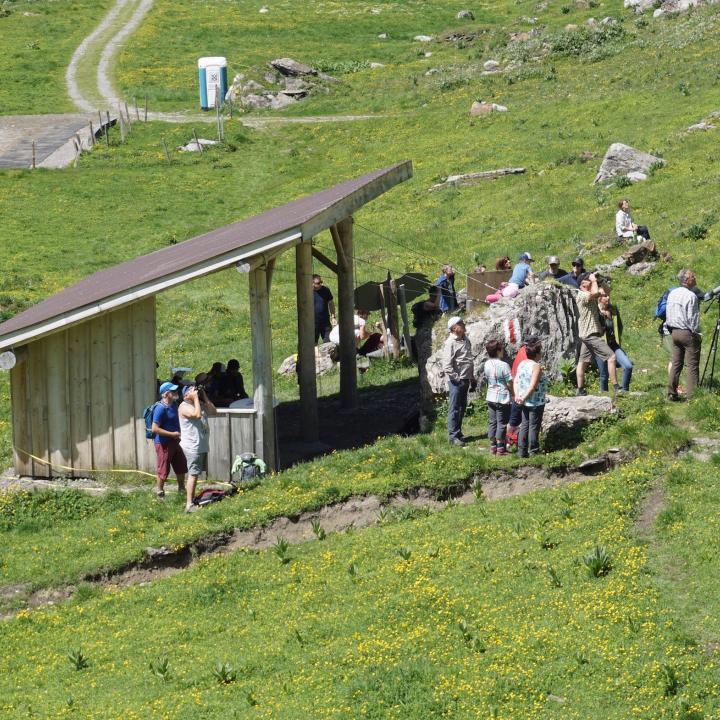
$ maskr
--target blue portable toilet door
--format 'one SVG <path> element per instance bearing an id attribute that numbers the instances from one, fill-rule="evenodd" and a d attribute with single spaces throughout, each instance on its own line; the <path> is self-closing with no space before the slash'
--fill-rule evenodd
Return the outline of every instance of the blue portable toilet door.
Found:
<path id="1" fill-rule="evenodd" d="M 208 103 L 207 80 L 207 75 L 206 68 L 200 68 L 199 71 L 200 100 L 201 110 L 208 110 L 210 106 Z"/>

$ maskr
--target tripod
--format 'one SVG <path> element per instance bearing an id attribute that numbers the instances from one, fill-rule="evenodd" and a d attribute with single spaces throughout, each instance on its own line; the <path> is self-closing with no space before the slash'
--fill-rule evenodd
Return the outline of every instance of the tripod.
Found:
<path id="1" fill-rule="evenodd" d="M 718 315 L 716 319 L 715 325 L 708 353 L 700 382 L 700 386 L 708 389 L 712 389 L 714 385 L 714 376 L 719 336 L 720 338 L 720 301 L 717 301 Z M 717 300 L 717 296 L 714 296 L 711 300 L 704 312 L 707 313 L 712 306 L 713 302 Z M 710 369 L 709 377 L 706 380 L 708 368 Z"/>

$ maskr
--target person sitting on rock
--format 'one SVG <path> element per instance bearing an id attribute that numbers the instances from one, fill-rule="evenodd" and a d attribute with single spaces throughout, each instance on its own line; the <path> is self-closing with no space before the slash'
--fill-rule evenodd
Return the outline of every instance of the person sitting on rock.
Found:
<path id="1" fill-rule="evenodd" d="M 566 270 L 560 268 L 560 262 L 558 256 L 550 256 L 548 260 L 548 269 L 540 273 L 539 278 L 541 280 L 556 280 L 568 274 Z"/>
<path id="2" fill-rule="evenodd" d="M 487 342 L 486 348 L 489 358 L 484 364 L 483 373 L 488 385 L 486 396 L 488 411 L 488 436 L 490 443 L 490 453 L 503 456 L 507 454 L 506 445 L 506 429 L 510 413 L 510 406 L 513 390 L 511 370 L 508 364 L 504 359 L 504 349 L 502 343 L 497 339 Z"/>
<path id="3" fill-rule="evenodd" d="M 545 405 L 546 380 L 543 375 L 540 363 L 542 347 L 540 342 L 526 343 L 527 359 L 520 363 L 514 380 L 515 398 L 516 403 L 521 406 L 522 418 L 518 435 L 518 457 L 526 457 L 540 453 L 539 437 Z"/>
<path id="4" fill-rule="evenodd" d="M 605 326 L 605 338 L 610 349 L 614 351 L 617 364 L 623 371 L 622 386 L 620 392 L 625 394 L 629 390 L 633 367 L 631 360 L 620 346 L 623 330 L 623 326 L 619 311 L 615 305 L 611 304 L 609 294 L 601 287 L 598 299 L 599 311 Z M 596 362 L 599 372 L 600 391 L 608 392 L 608 372 L 607 363 L 601 361 L 596 357 Z"/>
<path id="5" fill-rule="evenodd" d="M 529 252 L 524 252 L 519 257 L 519 261 L 515 266 L 507 286 L 502 289 L 502 296 L 512 298 L 516 297 L 520 290 L 533 281 L 534 277 L 530 263 L 534 260 Z"/>
<path id="6" fill-rule="evenodd" d="M 587 275 L 582 257 L 577 256 L 572 262 L 572 271 L 569 273 L 558 278 L 558 282 L 567 285 L 576 289 L 579 289 L 581 280 Z"/>
<path id="7" fill-rule="evenodd" d="M 630 206 L 628 199 L 623 199 L 618 202 L 618 209 L 615 219 L 615 229 L 617 238 L 620 243 L 633 242 L 636 236 L 645 240 L 650 240 L 650 235 L 647 226 L 639 226 L 634 223 L 629 212 Z"/>
<path id="8" fill-rule="evenodd" d="M 372 333 L 367 330 L 367 320 L 370 314 L 368 310 L 360 309 L 356 309 L 354 317 L 354 329 L 356 346 L 358 355 L 364 356 L 379 349 L 383 346 L 383 338 L 381 332 L 376 332 Z M 330 342 L 340 345 L 340 325 L 335 325 L 329 334 Z M 378 322 L 376 328 L 383 325 Z"/>

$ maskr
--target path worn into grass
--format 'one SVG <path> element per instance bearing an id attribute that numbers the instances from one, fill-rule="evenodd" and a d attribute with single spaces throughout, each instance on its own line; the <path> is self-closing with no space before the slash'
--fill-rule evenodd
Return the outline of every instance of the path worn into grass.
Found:
<path id="1" fill-rule="evenodd" d="M 493 501 L 588 480 L 599 473 L 616 466 L 620 459 L 615 452 L 576 468 L 564 470 L 550 470 L 535 466 L 524 466 L 511 471 L 497 470 L 474 475 L 465 482 L 445 489 L 416 488 L 384 499 L 376 495 L 356 497 L 293 517 L 280 517 L 267 525 L 216 533 L 173 551 L 165 547 L 146 549 L 145 557 L 119 568 L 86 576 L 81 582 L 102 587 L 119 588 L 145 584 L 179 573 L 190 567 L 201 557 L 241 550 L 262 551 L 271 548 L 280 536 L 293 545 L 315 540 L 314 526 L 317 522 L 326 534 L 368 527 L 382 522 L 384 513 L 391 519 L 412 516 L 413 511 L 438 512 L 453 503 L 470 504 L 480 500 Z M 24 584 L 0 587 L 0 607 L 14 605 L 14 611 L 0 612 L 0 620 L 14 617 L 18 609 L 39 607 L 65 601 L 73 597 L 78 587 L 74 585 L 31 591 L 30 585 Z"/>

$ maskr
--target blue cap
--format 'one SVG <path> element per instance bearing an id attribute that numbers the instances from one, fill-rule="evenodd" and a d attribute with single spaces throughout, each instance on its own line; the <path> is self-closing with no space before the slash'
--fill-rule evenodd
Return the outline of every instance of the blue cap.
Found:
<path id="1" fill-rule="evenodd" d="M 174 391 L 178 390 L 178 386 L 170 382 L 166 382 L 160 385 L 159 392 L 161 396 L 165 393 L 169 391 Z"/>

